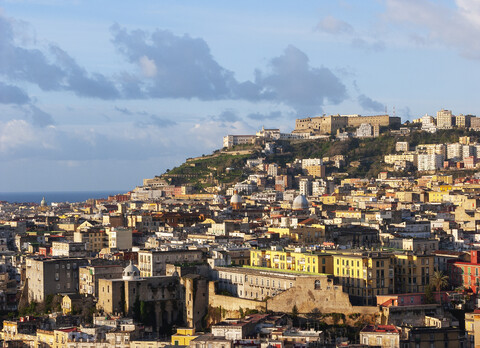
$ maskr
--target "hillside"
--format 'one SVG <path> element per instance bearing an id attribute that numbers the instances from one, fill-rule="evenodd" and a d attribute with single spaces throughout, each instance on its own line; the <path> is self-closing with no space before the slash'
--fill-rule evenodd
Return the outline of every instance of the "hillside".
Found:
<path id="1" fill-rule="evenodd" d="M 244 167 L 248 159 L 264 157 L 266 163 L 276 163 L 283 167 L 296 159 L 331 157 L 337 155 L 344 155 L 346 164 L 344 168 L 339 169 L 327 166 L 327 174 L 338 172 L 348 173 L 349 177 L 376 177 L 380 171 L 386 169 L 383 160 L 385 155 L 395 153 L 395 142 L 404 141 L 409 143 L 411 147 L 421 144 L 443 144 L 457 142 L 460 136 L 470 136 L 474 142 L 480 140 L 480 133 L 458 129 L 451 130 L 441 130 L 436 133 L 413 131 L 407 136 L 393 135 L 388 131 L 376 138 L 367 138 L 363 139 L 353 138 L 343 141 L 326 139 L 320 140 L 276 141 L 277 148 L 281 148 L 281 152 L 266 156 L 261 154 L 262 146 L 256 145 L 245 145 L 224 151 L 217 150 L 211 155 L 189 159 L 184 163 L 161 176 L 171 183 L 178 185 L 188 183 L 193 184 L 200 192 L 211 186 L 226 186 L 245 179 L 253 170 Z M 416 175 L 412 172 L 399 173 L 399 175 Z"/>

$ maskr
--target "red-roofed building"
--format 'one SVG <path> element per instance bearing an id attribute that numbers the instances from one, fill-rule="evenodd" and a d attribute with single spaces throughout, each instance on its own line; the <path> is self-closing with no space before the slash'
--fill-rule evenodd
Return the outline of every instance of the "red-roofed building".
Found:
<path id="1" fill-rule="evenodd" d="M 393 347 L 400 347 L 400 331 L 393 325 L 368 325 L 360 331 L 360 344 L 371 346 L 390 348 Z"/>

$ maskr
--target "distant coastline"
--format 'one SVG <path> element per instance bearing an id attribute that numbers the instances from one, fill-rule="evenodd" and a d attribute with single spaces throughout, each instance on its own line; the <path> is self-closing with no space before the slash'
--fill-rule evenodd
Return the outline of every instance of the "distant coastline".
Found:
<path id="1" fill-rule="evenodd" d="M 38 205 L 44 196 L 48 204 L 55 202 L 66 202 L 73 203 L 86 201 L 91 198 L 95 199 L 108 198 L 108 196 L 126 192 L 121 190 L 115 191 L 73 191 L 29 192 L 0 192 L 0 201 L 6 201 L 12 203 L 38 203 Z"/>

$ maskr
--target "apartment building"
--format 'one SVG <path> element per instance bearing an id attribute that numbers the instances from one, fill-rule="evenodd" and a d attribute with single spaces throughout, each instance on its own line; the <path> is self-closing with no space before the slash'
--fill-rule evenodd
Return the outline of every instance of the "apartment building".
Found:
<path id="1" fill-rule="evenodd" d="M 164 276 L 166 272 L 166 264 L 169 263 L 173 264 L 196 263 L 204 262 L 205 260 L 203 251 L 199 250 L 177 249 L 170 250 L 143 250 L 138 252 L 138 265 L 141 277 Z"/>
<path id="2" fill-rule="evenodd" d="M 98 287 L 99 279 L 119 279 L 122 277 L 123 267 L 122 265 L 97 265 L 95 266 L 83 266 L 79 268 L 79 293 L 85 295 L 92 295 L 98 298 Z"/>
<path id="3" fill-rule="evenodd" d="M 439 154 L 419 154 L 417 159 L 418 163 L 417 165 L 418 171 L 432 171 L 440 169 L 443 167 L 444 156 Z"/>
<path id="4" fill-rule="evenodd" d="M 267 272 L 254 269 L 221 267 L 216 268 L 217 290 L 221 291 L 223 290 L 227 291 L 236 297 L 250 299 L 263 300 L 268 297 L 272 297 L 295 286 L 297 279 L 308 277 L 310 276 L 297 273 L 273 272 L 275 271 Z"/>
<path id="5" fill-rule="evenodd" d="M 53 241 L 52 244 L 51 253 L 53 257 L 87 257 L 87 252 L 85 247 L 85 243 L 80 242 L 62 241 Z"/>
<path id="6" fill-rule="evenodd" d="M 352 304 L 365 305 L 376 305 L 376 295 L 392 293 L 394 286 L 394 270 L 391 259 L 391 254 L 378 252 L 372 253 L 345 253 L 333 254 L 333 273 L 343 287 L 344 291 L 348 293 Z"/>
<path id="7" fill-rule="evenodd" d="M 87 252 L 95 253 L 99 251 L 108 246 L 108 237 L 104 230 L 99 228 L 90 228 L 86 229 L 80 230 L 74 232 L 74 242 L 83 243 L 85 244 L 85 248 Z"/>
<path id="8" fill-rule="evenodd" d="M 453 127 L 454 125 L 454 116 L 452 115 L 452 111 L 443 109 L 437 112 L 436 124 L 437 122 L 437 128 L 442 129 L 448 129 Z"/>
<path id="9" fill-rule="evenodd" d="M 132 234 L 132 229 L 128 228 L 116 227 L 118 228 L 111 229 L 108 233 L 108 245 L 110 249 L 127 250 L 132 248 L 133 239 Z"/>
<path id="10" fill-rule="evenodd" d="M 407 253 L 403 254 L 393 254 L 392 259 L 395 275 L 395 293 L 411 293 L 424 292 L 427 285 L 430 284 L 430 277 L 434 274 L 435 256 L 433 255 L 426 255 L 420 254 Z"/>
<path id="11" fill-rule="evenodd" d="M 296 248 L 293 250 L 286 250 L 277 247 L 273 247 L 270 249 L 250 250 L 250 265 L 254 266 L 280 270 L 311 273 L 332 274 L 333 272 L 332 256 L 324 253 L 308 252 L 301 248 Z"/>
<path id="12" fill-rule="evenodd" d="M 31 301 L 41 302 L 45 300 L 48 295 L 60 293 L 73 292 L 77 292 L 79 288 L 79 267 L 83 266 L 88 264 L 88 260 L 79 258 L 66 258 L 44 259 L 26 258 L 26 277 L 28 284 L 28 300 Z"/>
<path id="13" fill-rule="evenodd" d="M 311 165 L 309 166 L 304 166 L 303 169 L 306 174 L 309 175 L 313 176 L 315 178 L 324 178 L 325 176 L 325 166 L 323 165 Z"/>

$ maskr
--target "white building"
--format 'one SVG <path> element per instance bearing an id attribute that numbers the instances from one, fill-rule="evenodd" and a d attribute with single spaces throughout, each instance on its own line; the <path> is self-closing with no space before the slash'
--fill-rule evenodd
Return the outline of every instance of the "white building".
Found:
<path id="1" fill-rule="evenodd" d="M 463 149 L 463 155 L 462 159 L 464 159 L 470 157 L 476 157 L 477 153 L 476 152 L 476 147 L 472 145 L 463 145 L 462 151 Z"/>
<path id="2" fill-rule="evenodd" d="M 419 154 L 418 157 L 417 162 L 418 160 L 417 168 L 418 166 L 418 171 L 430 171 L 439 169 L 443 167 L 444 156 L 439 154 Z"/>
<path id="3" fill-rule="evenodd" d="M 452 111 L 443 109 L 437 112 L 437 118 L 436 120 L 437 124 L 437 128 L 442 129 L 451 129 L 454 124 L 454 116 L 452 115 Z"/>
<path id="4" fill-rule="evenodd" d="M 307 179 L 301 179 L 299 183 L 299 189 L 300 195 L 309 196 L 311 195 L 311 184 L 309 180 Z"/>
<path id="5" fill-rule="evenodd" d="M 278 165 L 275 163 L 273 163 L 268 165 L 267 174 L 268 176 L 272 176 L 274 177 L 278 175 Z"/>
<path id="6" fill-rule="evenodd" d="M 323 160 L 320 158 L 310 158 L 306 159 L 303 159 L 301 160 L 302 164 L 302 168 L 309 167 L 307 166 L 323 165 Z"/>
<path id="7" fill-rule="evenodd" d="M 396 142 L 395 150 L 398 152 L 408 152 L 409 150 L 409 143 L 407 142 Z"/>
<path id="8" fill-rule="evenodd" d="M 463 152 L 462 145 L 459 143 L 454 143 L 452 144 L 448 144 L 447 147 L 447 154 L 446 159 L 451 160 L 459 160 L 463 158 Z"/>
<path id="9" fill-rule="evenodd" d="M 357 128 L 356 132 L 356 136 L 361 138 L 364 137 L 370 137 L 374 136 L 374 128 L 371 124 L 367 123 L 363 123 Z"/>
<path id="10" fill-rule="evenodd" d="M 426 114 L 426 115 L 421 118 L 422 128 L 422 130 L 428 131 L 433 133 L 436 132 L 437 129 L 434 117 L 430 116 Z"/>
<path id="11" fill-rule="evenodd" d="M 228 135 L 223 137 L 223 147 L 224 147 L 228 148 L 237 145 L 248 144 L 252 144 L 256 138 L 256 135 Z"/>

